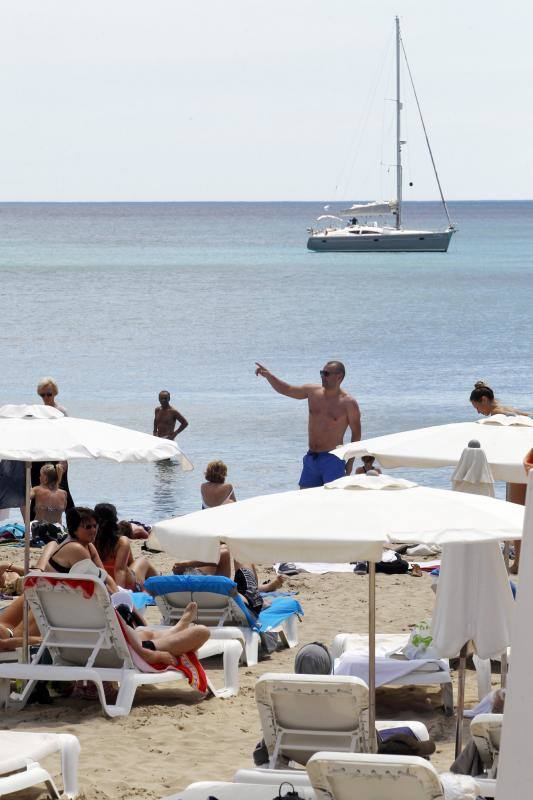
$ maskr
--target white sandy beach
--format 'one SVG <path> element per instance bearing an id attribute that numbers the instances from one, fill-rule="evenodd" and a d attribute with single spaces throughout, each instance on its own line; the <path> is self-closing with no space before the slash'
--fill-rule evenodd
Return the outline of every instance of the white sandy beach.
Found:
<path id="1" fill-rule="evenodd" d="M 254 683 L 258 676 L 267 671 L 292 672 L 295 650 L 281 650 L 252 668 L 240 667 L 241 688 L 238 696 L 230 699 L 204 699 L 188 688 L 148 687 L 138 690 L 131 715 L 113 720 L 104 717 L 97 701 L 56 698 L 51 706 L 32 705 L 19 712 L 10 711 L 2 716 L 2 727 L 30 731 L 41 730 L 74 733 L 81 742 L 79 779 L 82 799 L 89 800 L 144 798 L 155 800 L 182 789 L 195 780 L 230 779 L 237 768 L 253 767 L 252 752 L 261 735 L 254 697 Z M 288 580 L 287 587 L 297 592 L 306 614 L 300 629 L 300 642 L 321 641 L 330 644 L 336 632 L 367 632 L 367 577 L 344 574 L 302 575 Z M 439 687 L 418 688 L 403 687 L 378 689 L 378 718 L 397 719 L 418 719 L 425 723 L 438 747 L 432 761 L 439 770 L 446 770 L 453 759 L 455 719 L 443 716 Z M 431 615 L 434 599 L 429 577 L 393 576 L 377 575 L 377 632 L 401 632 Z M 474 673 L 469 671 L 467 679 L 467 706 L 478 702 Z M 221 658 L 203 662 L 206 669 L 220 686 Z M 159 569 L 168 572 L 173 559 L 160 554 L 151 556 Z M 4 546 L 1 557 L 21 562 L 22 550 Z M 44 789 L 33 789 L 16 795 L 34 800 L 47 796 Z M 59 780 L 58 758 L 50 758 L 46 764 Z M 158 621 L 158 611 L 152 607 L 146 616 L 154 622 Z M 265 577 L 272 572 L 261 568 L 260 576 Z"/>

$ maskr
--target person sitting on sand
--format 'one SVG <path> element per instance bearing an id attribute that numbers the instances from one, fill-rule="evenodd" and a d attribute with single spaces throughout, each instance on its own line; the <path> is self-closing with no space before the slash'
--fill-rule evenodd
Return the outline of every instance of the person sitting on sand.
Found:
<path id="1" fill-rule="evenodd" d="M 106 571 L 120 587 L 135 591 L 142 591 L 144 587 L 144 581 L 148 578 L 159 574 L 148 559 L 144 556 L 134 559 L 130 545 L 131 524 L 125 521 L 119 522 L 116 507 L 109 503 L 100 503 L 95 506 L 94 512 L 98 525 L 98 530 L 94 544 Z"/>
<path id="2" fill-rule="evenodd" d="M 62 516 L 67 506 L 67 492 L 59 487 L 63 473 L 63 467 L 59 464 L 56 465 L 48 463 L 41 467 L 39 475 L 40 484 L 31 489 L 30 496 L 35 502 L 35 520 L 60 525 L 62 520 Z"/>
<path id="3" fill-rule="evenodd" d="M 86 507 L 77 506 L 66 510 L 66 517 L 68 537 L 59 544 L 52 542 L 46 546 L 34 569 L 45 572 L 69 573 L 75 565 L 84 560 L 90 560 L 100 570 L 105 573 L 105 569 L 98 553 L 94 545 L 98 526 L 94 510 Z M 118 588 L 112 576 L 107 574 L 104 579 L 109 591 L 116 592 Z"/>
<path id="4" fill-rule="evenodd" d="M 472 405 L 478 413 L 484 416 L 493 416 L 497 414 L 527 416 L 531 416 L 530 412 L 525 412 L 509 406 L 504 406 L 495 398 L 494 391 L 483 381 L 477 381 L 470 395 L 470 401 Z M 526 484 L 507 483 L 507 501 L 521 505 L 525 505 L 526 495 Z M 519 566 L 521 543 L 519 539 L 514 542 L 515 558 L 513 564 L 509 570 L 511 574 L 518 574 Z"/>
<path id="5" fill-rule="evenodd" d="M 361 458 L 363 464 L 355 470 L 355 474 L 366 474 L 372 471 L 372 474 L 382 474 L 382 470 L 374 465 L 375 457 L 371 455 L 366 455 Z"/>
<path id="6" fill-rule="evenodd" d="M 232 483 L 225 483 L 227 475 L 227 466 L 223 461 L 219 460 L 209 462 L 204 473 L 206 481 L 202 484 L 200 489 L 202 504 L 202 509 L 215 507 L 237 501 Z"/>

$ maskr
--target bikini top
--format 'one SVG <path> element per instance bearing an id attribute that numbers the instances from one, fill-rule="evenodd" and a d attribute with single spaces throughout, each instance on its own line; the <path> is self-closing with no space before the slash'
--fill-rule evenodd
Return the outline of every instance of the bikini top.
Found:
<path id="1" fill-rule="evenodd" d="M 65 574 L 70 572 L 70 568 L 57 562 L 53 557 L 50 557 L 48 562 L 50 566 L 52 566 L 55 571 Z M 64 545 L 72 543 L 71 541 L 66 541 L 61 544 L 57 549 L 54 554 L 55 556 L 59 551 Z"/>

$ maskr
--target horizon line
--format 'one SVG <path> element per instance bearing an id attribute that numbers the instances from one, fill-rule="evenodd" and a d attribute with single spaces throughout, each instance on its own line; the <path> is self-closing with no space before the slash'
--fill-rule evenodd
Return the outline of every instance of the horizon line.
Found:
<path id="1" fill-rule="evenodd" d="M 10 200 L 0 199 L 0 205 L 7 204 L 54 204 L 58 205 L 79 204 L 206 204 L 224 204 L 228 203 L 239 204 L 263 204 L 267 203 L 286 204 L 340 204 L 363 202 L 368 201 L 354 200 L 329 200 L 325 199 L 303 200 L 275 200 L 271 199 L 255 200 L 214 200 L 210 199 L 194 200 L 147 199 L 139 200 L 111 199 L 113 200 L 96 199 L 86 200 L 79 199 L 57 200 Z M 526 203 L 533 202 L 533 198 L 520 198 L 448 199 L 446 203 Z M 403 200 L 402 205 L 427 203 L 441 205 L 441 200 Z"/>

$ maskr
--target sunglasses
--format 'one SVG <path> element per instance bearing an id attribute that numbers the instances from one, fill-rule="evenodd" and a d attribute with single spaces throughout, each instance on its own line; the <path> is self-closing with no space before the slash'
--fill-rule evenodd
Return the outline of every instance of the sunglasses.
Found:
<path id="1" fill-rule="evenodd" d="M 97 523 L 84 523 L 79 526 L 85 530 L 97 529 Z"/>
<path id="2" fill-rule="evenodd" d="M 320 376 L 323 377 L 328 377 L 331 375 L 339 374 L 335 371 L 327 370 L 320 370 Z"/>
<path id="3" fill-rule="evenodd" d="M 41 398 L 46 397 L 53 397 L 53 393 L 52 391 L 48 391 L 48 392 L 39 393 L 39 395 Z"/>

